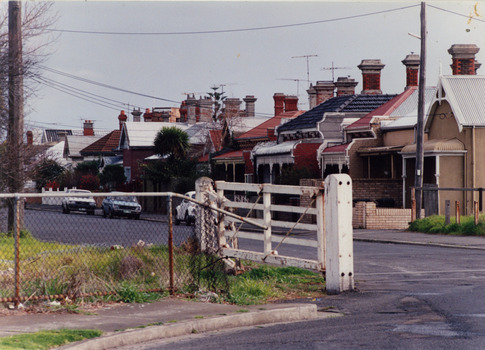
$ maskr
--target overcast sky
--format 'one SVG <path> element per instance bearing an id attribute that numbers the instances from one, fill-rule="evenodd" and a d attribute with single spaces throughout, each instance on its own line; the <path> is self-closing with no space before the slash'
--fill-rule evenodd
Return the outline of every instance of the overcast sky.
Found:
<path id="1" fill-rule="evenodd" d="M 203 97 L 214 85 L 222 85 L 227 96 L 242 98 L 248 95 L 256 96 L 256 115 L 273 116 L 273 94 L 278 92 L 300 96 L 300 109 L 308 109 L 307 58 L 297 56 L 318 55 L 308 58 L 310 81 L 332 80 L 331 66 L 342 68 L 334 70 L 335 79 L 341 76 L 349 76 L 359 82 L 356 88 L 358 94 L 362 89 L 362 74 L 357 67 L 363 59 L 381 59 L 385 66 L 382 72 L 381 88 L 384 93 L 401 93 L 405 85 L 405 67 L 401 62 L 407 54 L 420 51 L 420 41 L 407 33 L 420 34 L 420 2 L 357 2 L 208 2 L 71 1 L 55 3 L 53 8 L 60 16 L 54 27 L 62 33 L 54 45 L 54 52 L 44 65 L 50 69 L 41 71 L 50 84 L 39 86 L 38 97 L 29 101 L 29 112 L 25 119 L 26 129 L 35 127 L 80 129 L 85 118 L 93 120 L 95 129 L 117 129 L 117 117 L 121 109 L 164 107 L 178 107 L 187 92 Z M 475 44 L 482 49 L 477 55 L 477 61 L 485 63 L 485 3 L 461 1 L 427 1 L 427 85 L 436 85 L 441 64 L 443 75 L 451 74 L 451 57 L 447 51 L 454 44 Z M 91 95 L 78 98 L 52 88 L 53 81 L 97 95 L 95 104 Z M 79 78 L 133 92 L 129 93 L 88 83 Z M 469 14 L 478 19 L 469 21 Z"/>

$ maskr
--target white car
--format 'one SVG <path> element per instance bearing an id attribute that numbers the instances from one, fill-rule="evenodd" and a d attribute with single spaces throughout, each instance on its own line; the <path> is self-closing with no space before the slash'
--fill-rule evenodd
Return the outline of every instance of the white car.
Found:
<path id="1" fill-rule="evenodd" d="M 175 225 L 179 225 L 181 221 L 184 221 L 187 226 L 191 225 L 191 223 L 195 223 L 196 213 L 196 204 L 188 200 L 184 199 L 175 209 Z M 185 196 L 195 199 L 196 191 L 191 191 L 186 193 L 185 192 Z"/>
<path id="2" fill-rule="evenodd" d="M 61 202 L 62 208 L 62 213 L 68 214 L 72 211 L 76 211 L 85 212 L 89 215 L 94 215 L 96 207 L 96 203 L 93 197 L 63 197 Z M 65 193 L 82 193 L 84 194 L 91 193 L 91 191 L 79 189 L 70 189 Z"/>
<path id="3" fill-rule="evenodd" d="M 104 199 L 102 203 L 103 217 L 108 217 L 112 218 L 116 216 L 120 217 L 122 216 L 130 218 L 139 219 L 142 208 L 138 202 L 135 196 L 130 196 L 123 193 L 113 193 Z"/>

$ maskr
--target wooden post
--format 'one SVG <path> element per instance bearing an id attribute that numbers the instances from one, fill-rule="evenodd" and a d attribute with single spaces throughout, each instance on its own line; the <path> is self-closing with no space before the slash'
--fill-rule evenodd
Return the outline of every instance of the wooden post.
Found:
<path id="1" fill-rule="evenodd" d="M 460 207 L 460 203 L 459 201 L 455 201 L 455 222 L 458 224 L 460 224 L 461 220 Z"/>
<path id="2" fill-rule="evenodd" d="M 411 190 L 411 222 L 413 222 L 415 221 L 417 216 L 416 215 L 416 205 L 415 194 L 415 190 L 414 186 Z"/>
<path id="3" fill-rule="evenodd" d="M 173 202 L 172 197 L 173 196 L 169 195 L 168 200 L 168 212 L 169 234 L 168 240 L 169 258 L 169 291 L 170 295 L 174 295 L 174 267 L 173 244 L 173 223 L 172 210 Z"/>
<path id="4" fill-rule="evenodd" d="M 317 195 L 316 202 L 316 208 L 317 212 L 316 219 L 317 231 L 317 235 L 318 253 L 317 251 L 318 262 L 322 270 L 325 270 L 325 223 L 324 200 L 324 184 L 322 181 L 321 189 Z"/>
<path id="5" fill-rule="evenodd" d="M 479 219 L 479 206 L 477 201 L 474 201 L 474 221 L 475 225 L 478 225 Z"/>
<path id="6" fill-rule="evenodd" d="M 448 225 L 450 224 L 451 210 L 451 205 L 450 200 L 445 200 L 445 224 Z"/>
<path id="7" fill-rule="evenodd" d="M 263 205 L 264 209 L 263 212 L 263 216 L 264 224 L 267 228 L 264 232 L 264 251 L 265 255 L 270 254 L 271 254 L 272 250 L 271 235 L 272 234 L 271 229 L 271 193 L 267 192 L 263 194 Z"/>
<path id="8" fill-rule="evenodd" d="M 325 180 L 325 221 L 326 243 L 326 287 L 327 293 L 334 294 L 354 289 L 353 239 L 352 216 L 352 182 L 350 176 L 346 174 L 334 174 L 328 176 Z"/>

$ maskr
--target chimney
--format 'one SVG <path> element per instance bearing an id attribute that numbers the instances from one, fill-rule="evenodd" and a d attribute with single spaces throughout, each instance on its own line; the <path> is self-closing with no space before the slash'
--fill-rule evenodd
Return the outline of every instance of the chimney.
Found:
<path id="1" fill-rule="evenodd" d="M 152 120 L 153 115 L 152 114 L 150 109 L 148 108 L 146 108 L 145 111 L 144 115 L 143 113 L 144 122 L 151 122 Z"/>
<path id="2" fill-rule="evenodd" d="M 452 56 L 452 63 L 451 67 L 452 69 L 453 75 L 476 75 L 475 64 L 475 54 L 478 53 L 479 49 L 475 44 L 454 44 L 448 51 Z"/>
<path id="3" fill-rule="evenodd" d="M 199 100 L 200 110 L 200 121 L 203 122 L 211 122 L 212 120 L 213 111 L 212 106 L 213 108 L 213 102 L 211 98 L 208 97 L 202 98 L 202 96 Z"/>
<path id="4" fill-rule="evenodd" d="M 248 95 L 242 100 L 245 102 L 246 106 L 246 116 L 249 117 L 255 117 L 255 103 L 257 99 L 252 95 Z"/>
<path id="5" fill-rule="evenodd" d="M 140 122 L 140 117 L 142 113 L 140 110 L 141 109 L 135 109 L 137 110 L 133 110 L 131 114 L 133 115 L 133 122 Z"/>
<path id="6" fill-rule="evenodd" d="M 86 136 L 94 136 L 93 121 L 91 120 L 85 120 L 83 127 L 83 135 Z"/>
<path id="7" fill-rule="evenodd" d="M 196 100 L 194 95 L 189 95 L 186 100 L 187 110 L 187 123 L 190 124 L 195 124 L 197 120 L 197 100 Z"/>
<path id="8" fill-rule="evenodd" d="M 412 53 L 408 55 L 407 55 L 404 60 L 400 61 L 406 66 L 406 85 L 405 89 L 409 89 L 411 87 L 416 87 L 418 86 L 419 78 L 418 80 L 419 76 L 420 56 L 419 55 Z"/>
<path id="9" fill-rule="evenodd" d="M 362 60 L 360 65 L 358 65 L 358 68 L 361 69 L 363 77 L 363 87 L 362 94 L 382 94 L 382 91 L 380 85 L 381 71 L 385 66 L 380 59 L 365 59 L 367 60 Z"/>
<path id="10" fill-rule="evenodd" d="M 32 146 L 33 144 L 33 132 L 29 130 L 29 131 L 26 132 L 27 144 L 28 146 Z"/>
<path id="11" fill-rule="evenodd" d="M 240 106 L 242 102 L 239 98 L 226 98 L 224 101 L 225 110 L 226 116 L 231 117 L 239 116 Z"/>
<path id="12" fill-rule="evenodd" d="M 284 99 L 285 107 L 285 112 L 290 112 L 299 110 L 298 109 L 298 98 L 299 97 L 295 96 L 287 95 L 289 96 L 285 96 L 285 101 Z"/>
<path id="13" fill-rule="evenodd" d="M 325 101 L 329 99 L 334 97 L 335 85 L 333 81 L 317 81 L 316 85 L 310 85 L 310 87 L 307 91 L 309 95 L 310 109 L 315 107 Z"/>
<path id="14" fill-rule="evenodd" d="M 285 95 L 282 93 L 276 93 L 273 95 L 274 103 L 274 115 L 276 116 L 282 114 L 284 111 L 284 105 Z"/>
<path id="15" fill-rule="evenodd" d="M 479 63 L 476 59 L 475 61 L 475 75 L 477 75 L 477 70 L 481 67 L 481 63 Z"/>
<path id="16" fill-rule="evenodd" d="M 355 81 L 355 79 L 347 77 L 339 77 L 335 83 L 335 85 L 337 89 L 337 96 L 350 95 L 354 95 L 355 93 L 355 88 L 358 84 L 359 83 Z"/>
<path id="17" fill-rule="evenodd" d="M 122 130 L 123 124 L 127 121 L 128 117 L 126 115 L 124 110 L 121 110 L 121 111 L 118 117 L 119 123 L 119 130 Z"/>

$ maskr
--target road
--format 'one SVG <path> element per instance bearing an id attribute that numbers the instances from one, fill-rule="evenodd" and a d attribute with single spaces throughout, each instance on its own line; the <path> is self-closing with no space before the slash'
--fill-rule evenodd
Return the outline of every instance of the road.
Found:
<path id="1" fill-rule="evenodd" d="M 485 338 L 485 270 L 482 263 L 485 258 L 485 251 L 423 246 L 355 242 L 354 248 L 355 279 L 357 291 L 339 295 L 325 296 L 317 300 L 303 300 L 299 302 L 313 302 L 322 310 L 332 310 L 344 316 L 302 322 L 250 328 L 199 335 L 140 345 L 139 350 L 173 349 L 342 349 L 483 349 Z"/>

